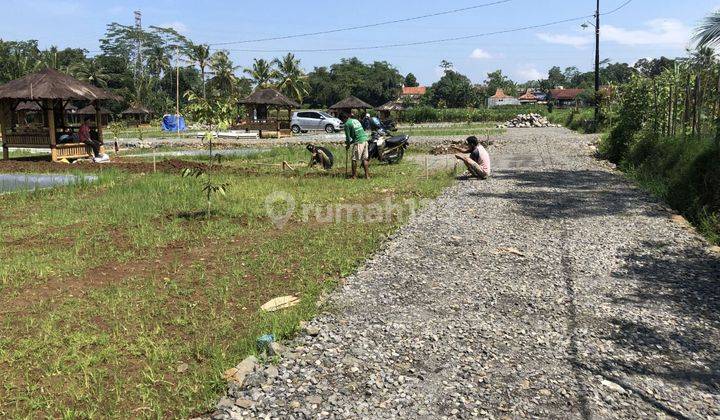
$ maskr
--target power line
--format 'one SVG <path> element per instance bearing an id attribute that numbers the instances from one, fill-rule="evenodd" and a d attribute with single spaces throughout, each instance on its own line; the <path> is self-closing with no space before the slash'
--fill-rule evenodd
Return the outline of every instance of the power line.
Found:
<path id="1" fill-rule="evenodd" d="M 616 8 L 608 12 L 602 13 L 601 12 L 601 16 L 604 15 L 609 15 L 617 12 L 625 7 L 630 4 L 633 0 L 628 0 Z"/>
<path id="2" fill-rule="evenodd" d="M 372 24 L 354 26 L 321 31 L 263 38 L 249 40 L 215 43 L 207 44 L 211 46 L 219 46 L 241 44 L 268 41 L 283 40 L 302 37 L 328 34 L 356 30 L 400 23 L 457 13 L 511 2 L 513 0 L 498 0 L 492 2 L 456 9 L 444 11 L 418 16 L 388 21 L 380 22 Z"/>
<path id="3" fill-rule="evenodd" d="M 306 53 L 311 52 L 333 52 L 350 51 L 371 50 L 402 47 L 415 46 L 449 42 L 478 38 L 482 37 L 509 33 L 541 28 L 569 22 L 583 20 L 594 17 L 594 15 L 582 16 L 550 22 L 542 24 L 531 25 L 517 28 L 502 30 L 477 34 L 432 40 L 380 45 L 370 46 L 350 47 L 317 49 L 231 49 L 228 51 L 237 52 L 266 52 L 271 53 L 294 52 Z"/>

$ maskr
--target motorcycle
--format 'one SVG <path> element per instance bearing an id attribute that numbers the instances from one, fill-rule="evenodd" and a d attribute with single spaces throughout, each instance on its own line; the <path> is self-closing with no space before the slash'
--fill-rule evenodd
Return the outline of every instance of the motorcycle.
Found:
<path id="1" fill-rule="evenodd" d="M 409 144 L 409 135 L 403 135 L 391 136 L 388 132 L 383 129 L 373 130 L 368 147 L 369 159 L 377 159 L 381 162 L 385 162 L 391 164 L 399 163 L 403 158 L 405 150 Z"/>

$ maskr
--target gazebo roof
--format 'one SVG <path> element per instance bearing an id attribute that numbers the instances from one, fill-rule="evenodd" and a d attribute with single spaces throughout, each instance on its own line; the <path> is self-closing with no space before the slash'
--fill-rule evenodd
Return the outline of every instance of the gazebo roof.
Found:
<path id="1" fill-rule="evenodd" d="M 153 113 L 152 111 L 151 111 L 147 108 L 143 106 L 139 106 L 135 107 L 131 107 L 121 112 L 122 115 L 149 115 Z"/>
<path id="2" fill-rule="evenodd" d="M 49 99 L 103 100 L 115 100 L 119 99 L 117 96 L 104 90 L 49 68 L 36 73 L 28 75 L 22 78 L 14 80 L 0 86 L 0 99 L 28 99 L 32 100 Z"/>
<path id="3" fill-rule="evenodd" d="M 301 105 L 288 98 L 284 95 L 276 90 L 271 88 L 267 88 L 263 89 L 259 89 L 254 92 L 245 98 L 242 99 L 238 102 L 242 104 L 263 105 L 267 105 L 287 107 L 297 108 Z"/>
<path id="4" fill-rule="evenodd" d="M 94 106 L 93 105 L 89 105 L 77 111 L 76 114 L 81 115 L 94 115 L 96 114 L 96 110 Z M 101 107 L 100 109 L 100 113 L 103 114 L 111 114 L 109 113 L 111 112 L 106 109 Z"/>
<path id="5" fill-rule="evenodd" d="M 335 104 L 330 107 L 331 110 L 350 109 L 372 109 L 373 106 L 353 96 L 351 96 Z"/>
<path id="6" fill-rule="evenodd" d="M 390 101 L 376 108 L 376 110 L 381 111 L 403 111 L 406 109 L 405 106 L 397 101 Z"/>

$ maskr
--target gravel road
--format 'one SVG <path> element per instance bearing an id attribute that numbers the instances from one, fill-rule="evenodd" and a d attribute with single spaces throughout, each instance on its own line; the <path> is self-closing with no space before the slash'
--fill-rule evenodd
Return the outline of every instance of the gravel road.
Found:
<path id="1" fill-rule="evenodd" d="M 657 417 L 706 418 L 720 415 L 720 258 L 691 230 L 671 220 L 671 213 L 606 165 L 589 157 L 588 138 L 563 129 L 508 130 L 492 150 L 496 172 L 489 181 L 460 181 L 410 221 L 366 265 L 331 296 L 325 312 L 306 326 L 306 332 L 288 345 L 278 366 L 254 372 L 242 387 L 233 386 L 219 404 L 213 418 L 467 418 L 479 416 L 493 418 L 650 418 Z"/>

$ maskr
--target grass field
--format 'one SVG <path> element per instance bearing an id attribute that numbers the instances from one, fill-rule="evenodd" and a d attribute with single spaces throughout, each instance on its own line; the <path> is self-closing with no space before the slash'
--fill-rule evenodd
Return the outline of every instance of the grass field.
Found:
<path id="1" fill-rule="evenodd" d="M 303 205 L 332 206 L 349 203 L 367 205 L 390 199 L 398 203 L 435 196 L 452 181 L 448 173 L 434 173 L 426 181 L 422 169 L 408 162 L 393 166 L 372 165 L 373 180 L 345 180 L 343 154 L 338 149 L 338 168 L 328 173 L 305 168 L 284 172 L 271 164 L 287 161 L 296 166 L 307 158 L 303 148 L 283 148 L 252 158 L 225 160 L 209 174 L 217 183 L 228 183 L 227 197 L 216 200 L 210 218 L 205 217 L 201 181 L 170 173 L 135 174 L 103 170 L 98 183 L 4 196 L 0 203 L 1 258 L 0 275 L 0 412 L 2 418 L 184 417 L 209 411 L 225 385 L 221 373 L 254 351 L 255 337 L 268 332 L 284 338 L 294 333 L 299 321 L 315 314 L 317 296 L 356 268 L 409 214 L 395 210 L 393 217 L 371 223 L 321 218 L 305 221 L 298 210 L 281 229 L 266 215 L 265 197 L 276 190 L 291 194 L 299 210 Z M 303 299 L 297 307 L 272 315 L 260 313 L 259 306 L 273 297 L 295 293 Z"/>

